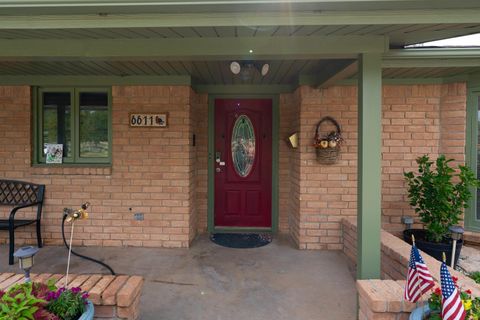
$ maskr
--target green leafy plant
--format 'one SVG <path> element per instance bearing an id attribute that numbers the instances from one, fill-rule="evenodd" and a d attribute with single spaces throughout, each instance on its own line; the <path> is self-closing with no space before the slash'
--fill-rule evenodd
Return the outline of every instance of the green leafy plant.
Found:
<path id="1" fill-rule="evenodd" d="M 480 283 L 480 271 L 475 271 L 477 272 L 473 272 L 468 276 L 471 278 L 477 283 Z"/>
<path id="2" fill-rule="evenodd" d="M 34 315 L 46 301 L 38 298 L 33 294 L 33 285 L 30 283 L 24 283 L 15 285 L 2 294 L 0 302 L 0 319 L 19 320 L 35 320 Z"/>
<path id="3" fill-rule="evenodd" d="M 38 283 L 25 283 L 14 285 L 6 292 L 0 290 L 0 320 L 75 320 L 79 318 L 86 308 L 88 294 L 84 292 L 79 288 L 74 288 L 68 289 L 62 288 L 58 289 L 54 284 L 55 280 L 50 280 L 48 284 Z"/>
<path id="4" fill-rule="evenodd" d="M 472 291 L 468 289 L 463 291 L 457 284 L 458 279 L 456 277 L 452 277 L 452 278 L 457 289 L 460 294 L 461 301 L 463 305 L 466 312 L 466 315 L 465 319 L 472 320 L 480 320 L 480 297 L 472 297 Z M 442 298 L 441 289 L 437 287 L 431 294 L 428 301 L 430 312 L 429 320 L 441 320 Z"/>
<path id="5" fill-rule="evenodd" d="M 47 310 L 59 316 L 63 320 L 73 320 L 78 319 L 81 314 L 85 311 L 86 306 L 87 293 L 81 292 L 81 288 L 73 288 L 69 289 L 61 288 L 56 291 L 50 292 L 47 298 L 48 301 Z"/>
<path id="6" fill-rule="evenodd" d="M 468 200 L 472 197 L 470 187 L 479 187 L 480 185 L 471 169 L 463 165 L 459 165 L 457 170 L 448 165 L 454 159 L 448 159 L 443 155 L 439 156 L 435 162 L 430 160 L 429 156 L 425 155 L 416 159 L 418 166 L 418 174 L 411 172 L 405 172 L 404 176 L 408 184 L 408 196 L 410 200 L 410 204 L 414 207 L 425 227 L 427 240 L 434 242 L 441 242 L 449 233 L 449 227 L 458 223 L 463 213 L 463 209 L 468 207 Z"/>

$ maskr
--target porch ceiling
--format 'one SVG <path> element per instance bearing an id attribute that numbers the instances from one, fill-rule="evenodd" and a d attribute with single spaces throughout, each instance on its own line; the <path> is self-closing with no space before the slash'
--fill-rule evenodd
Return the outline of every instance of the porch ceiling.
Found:
<path id="1" fill-rule="evenodd" d="M 229 61 L 165 61 L 161 60 L 137 61 L 133 60 L 111 61 L 94 60 L 76 61 L 0 61 L 0 74 L 5 81 L 11 78 L 26 77 L 37 78 L 45 76 L 58 77 L 66 76 L 121 77 L 141 77 L 145 78 L 154 77 L 191 77 L 194 84 L 205 85 L 276 85 L 321 84 L 355 61 L 354 60 L 344 59 L 324 59 L 322 60 L 273 60 L 267 61 L 270 65 L 270 72 L 264 77 L 257 73 L 250 80 L 243 80 L 237 75 L 233 75 L 229 69 Z M 387 67 L 382 69 L 382 78 L 387 79 L 403 79 L 448 78 L 480 73 L 480 60 L 476 66 L 448 66 L 447 62 L 444 67 Z M 347 79 L 356 79 L 356 68 L 338 80 Z"/>
<path id="2" fill-rule="evenodd" d="M 469 61 L 444 64 L 439 57 L 428 57 L 413 65 L 410 57 L 389 57 L 390 52 L 405 45 L 456 36 L 480 33 L 480 4 L 475 0 L 465 0 L 460 4 L 445 0 L 425 0 L 421 1 L 403 0 L 243 0 L 227 1 L 179 0 L 165 1 L 145 0 L 140 3 L 126 0 L 20 0 L 14 1 L 0 0 L 0 82 L 37 84 L 40 77 L 84 77 L 116 77 L 116 79 L 132 77 L 155 77 L 191 79 L 192 83 L 226 85 L 236 84 L 265 85 L 296 85 L 305 81 L 318 85 L 355 77 L 357 67 L 351 64 L 359 53 L 379 53 L 391 60 L 383 66 L 383 78 L 450 77 L 479 71 L 478 56 L 458 57 Z M 250 60 L 270 63 L 270 73 L 265 77 L 256 74 L 246 82 L 229 72 L 229 63 L 233 60 Z"/>
<path id="3" fill-rule="evenodd" d="M 425 24 L 330 24 L 304 25 L 287 25 L 237 26 L 181 27 L 146 27 L 124 28 L 120 27 L 114 28 L 54 28 L 0 28 L 0 39 L 135 39 L 152 39 L 193 38 L 226 38 L 305 37 L 332 36 L 383 36 L 388 37 L 391 47 L 395 48 L 410 44 L 476 33 L 480 33 L 480 23 L 451 23 L 445 24 L 433 23 Z M 74 19 L 71 24 L 76 24 Z"/>
<path id="4" fill-rule="evenodd" d="M 224 85 L 233 84 L 297 84 L 299 74 L 315 74 L 321 72 L 330 64 L 337 65 L 339 61 L 323 60 L 281 60 L 267 61 L 270 65 L 270 71 L 264 78 L 257 72 L 250 80 L 243 80 L 238 76 L 232 74 L 229 68 L 230 61 L 102 61 L 87 61 L 14 61 L 0 62 L 0 74 L 7 76 L 39 76 L 43 75 L 62 76 L 73 76 L 77 75 L 84 76 L 118 76 L 122 77 L 131 76 L 191 76 L 194 82 L 200 84 L 220 84 Z"/>

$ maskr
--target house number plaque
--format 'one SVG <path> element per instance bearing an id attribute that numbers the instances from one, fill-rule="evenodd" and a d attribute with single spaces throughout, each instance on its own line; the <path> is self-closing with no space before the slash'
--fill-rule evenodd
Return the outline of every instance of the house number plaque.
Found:
<path id="1" fill-rule="evenodd" d="M 168 114 L 164 113 L 131 113 L 129 116 L 129 123 L 131 127 L 163 127 L 163 128 L 167 127 Z"/>

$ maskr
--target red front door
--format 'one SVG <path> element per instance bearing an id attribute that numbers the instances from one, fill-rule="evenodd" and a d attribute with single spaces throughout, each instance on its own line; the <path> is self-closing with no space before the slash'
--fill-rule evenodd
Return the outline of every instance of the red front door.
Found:
<path id="1" fill-rule="evenodd" d="M 272 167 L 272 101 L 268 99 L 215 99 L 215 149 L 214 160 L 215 188 L 215 206 L 214 221 L 216 227 L 271 227 Z"/>

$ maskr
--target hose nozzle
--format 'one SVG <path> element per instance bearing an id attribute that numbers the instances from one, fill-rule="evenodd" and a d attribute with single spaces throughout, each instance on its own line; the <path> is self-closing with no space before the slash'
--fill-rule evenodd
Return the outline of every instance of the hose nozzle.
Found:
<path id="1" fill-rule="evenodd" d="M 85 210 L 89 207 L 90 203 L 88 202 L 84 202 L 86 203 L 82 204 L 80 209 L 74 211 L 73 209 L 69 208 L 64 208 L 64 212 L 65 220 L 66 222 L 70 222 L 74 221 L 78 219 L 87 219 L 88 217 L 88 212 Z"/>

